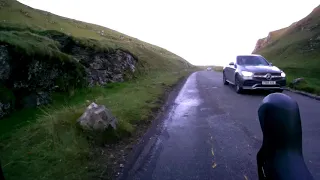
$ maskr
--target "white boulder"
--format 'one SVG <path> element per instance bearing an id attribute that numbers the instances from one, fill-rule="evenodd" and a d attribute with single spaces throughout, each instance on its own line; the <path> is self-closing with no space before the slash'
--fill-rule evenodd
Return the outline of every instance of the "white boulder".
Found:
<path id="1" fill-rule="evenodd" d="M 97 104 L 93 102 L 87 107 L 85 111 L 77 121 L 82 128 L 86 130 L 92 130 L 103 131 L 107 129 L 110 125 L 113 129 L 116 129 L 117 121 L 117 120 L 111 113 L 104 105 L 97 105 Z"/>

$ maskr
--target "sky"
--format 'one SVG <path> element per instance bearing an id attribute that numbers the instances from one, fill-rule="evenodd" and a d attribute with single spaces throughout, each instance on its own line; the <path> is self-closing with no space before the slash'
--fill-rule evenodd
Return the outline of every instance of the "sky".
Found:
<path id="1" fill-rule="evenodd" d="M 267 36 L 269 32 L 275 30 L 286 27 L 308 15 L 315 7 L 319 5 L 319 0 L 253 0 L 161 0 L 51 0 L 18 0 L 34 8 L 45 10 L 58 15 L 101 25 L 147 42 L 164 48 L 182 57 L 194 65 L 224 65 L 234 60 L 236 54 L 251 54 L 255 46 L 257 40 Z"/>

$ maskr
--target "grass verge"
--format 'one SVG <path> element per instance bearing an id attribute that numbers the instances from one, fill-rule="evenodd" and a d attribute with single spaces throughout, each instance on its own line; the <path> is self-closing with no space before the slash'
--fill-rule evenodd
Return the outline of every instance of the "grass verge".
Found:
<path id="1" fill-rule="evenodd" d="M 191 70 L 187 71 L 171 72 L 155 72 L 146 76 L 140 77 L 130 82 L 110 84 L 104 87 L 96 87 L 88 89 L 77 90 L 71 95 L 55 94 L 53 104 L 49 107 L 25 110 L 21 113 L 17 112 L 6 119 L 0 121 L 1 133 L 0 141 L 1 159 L 3 170 L 7 179 L 34 179 L 95 179 L 99 178 L 106 179 L 112 179 L 113 168 L 118 166 L 117 162 L 121 155 L 116 155 L 116 152 L 121 152 L 125 146 L 111 146 L 107 149 L 103 146 L 88 141 L 88 137 L 77 128 L 76 121 L 90 101 L 106 105 L 118 119 L 119 124 L 116 132 L 112 139 L 106 138 L 106 144 L 117 144 L 127 137 L 131 136 L 140 129 L 140 124 L 148 124 L 154 113 L 162 104 L 161 99 L 165 92 L 181 78 L 189 74 Z M 103 162 L 99 161 L 103 158 Z"/>
<path id="2" fill-rule="evenodd" d="M 294 89 L 299 90 L 318 95 L 320 95 L 320 80 L 319 76 L 320 70 L 318 64 L 318 59 L 320 56 L 320 52 L 315 52 L 304 54 L 297 53 L 297 43 L 290 46 L 286 49 L 285 53 L 277 54 L 275 50 L 271 51 L 264 50 L 259 53 L 261 54 L 285 72 L 287 76 L 287 83 L 289 87 Z M 292 84 L 293 80 L 299 78 L 303 78 L 304 80 L 303 82 L 296 85 Z"/>

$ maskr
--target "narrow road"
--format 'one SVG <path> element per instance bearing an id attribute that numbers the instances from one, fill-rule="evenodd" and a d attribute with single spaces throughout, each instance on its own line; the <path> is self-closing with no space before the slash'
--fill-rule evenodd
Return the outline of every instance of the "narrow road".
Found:
<path id="1" fill-rule="evenodd" d="M 256 154 L 260 147 L 262 142 L 262 134 L 257 116 L 257 110 L 262 100 L 267 95 L 262 93 L 236 94 L 232 86 L 226 86 L 222 84 L 222 77 L 221 73 L 208 71 L 200 71 L 192 74 L 187 80 L 178 95 L 170 106 L 159 126 L 162 130 L 153 136 L 150 141 L 145 143 L 145 151 L 129 171 L 128 180 L 202 180 L 217 179 L 221 180 L 226 179 L 230 180 L 247 179 L 257 179 Z M 296 100 L 299 105 L 302 119 L 303 137 L 303 153 L 308 167 L 315 179 L 320 179 L 320 102 L 300 95 L 289 92 L 283 92 Z"/>

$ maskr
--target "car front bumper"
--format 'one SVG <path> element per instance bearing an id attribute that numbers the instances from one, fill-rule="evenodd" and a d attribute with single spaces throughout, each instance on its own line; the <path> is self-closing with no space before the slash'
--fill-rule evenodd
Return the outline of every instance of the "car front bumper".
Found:
<path id="1" fill-rule="evenodd" d="M 284 88 L 286 85 L 286 78 L 276 78 L 269 80 L 267 80 L 260 78 L 245 79 L 241 77 L 240 80 L 240 85 L 242 88 L 243 89 L 253 90 L 256 89 L 264 89 L 268 90 L 277 89 L 284 89 Z M 275 81 L 275 84 L 273 85 L 264 85 L 263 86 L 262 81 Z"/>

